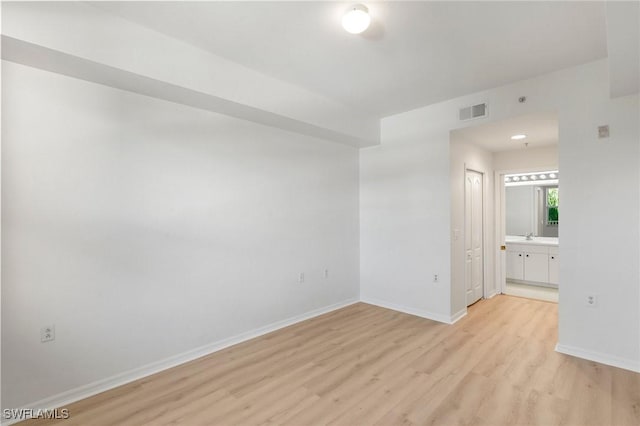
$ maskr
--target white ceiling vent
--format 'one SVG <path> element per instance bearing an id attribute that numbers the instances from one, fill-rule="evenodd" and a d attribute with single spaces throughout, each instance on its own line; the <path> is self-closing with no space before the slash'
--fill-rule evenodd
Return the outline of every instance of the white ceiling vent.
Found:
<path id="1" fill-rule="evenodd" d="M 485 117 L 488 115 L 488 109 L 486 103 L 479 104 L 459 109 L 459 117 L 460 121 L 462 121 Z"/>

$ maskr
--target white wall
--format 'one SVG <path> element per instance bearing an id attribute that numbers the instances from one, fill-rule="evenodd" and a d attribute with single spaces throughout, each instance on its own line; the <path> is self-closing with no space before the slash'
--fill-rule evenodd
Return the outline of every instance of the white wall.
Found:
<path id="1" fill-rule="evenodd" d="M 495 266 L 494 207 L 494 187 L 493 156 L 491 152 L 470 144 L 458 137 L 452 131 L 450 147 L 451 217 L 452 237 L 451 300 L 451 315 L 456 318 L 466 311 L 465 265 L 466 261 L 465 238 L 465 170 L 468 169 L 483 173 L 483 223 L 484 231 L 483 235 L 484 259 L 484 289 L 486 298 L 492 296 L 496 293 Z"/>
<path id="2" fill-rule="evenodd" d="M 450 227 L 449 158 L 448 129 L 439 129 L 439 134 L 430 134 L 428 129 L 406 128 L 403 120 L 384 119 L 382 123 L 382 134 L 383 144 L 373 149 L 360 149 L 360 249 L 361 297 L 363 301 L 385 306 L 444 321 L 451 320 L 450 299 L 450 250 L 449 241 Z M 433 274 L 439 275 L 439 282 L 433 282 Z M 447 143 L 431 143 L 442 139 Z"/>
<path id="3" fill-rule="evenodd" d="M 3 382 L 2 375 L 2 302 L 1 304 L 2 296 L 2 243 L 1 245 L 2 237 L 2 227 L 0 226 L 0 407 L 3 407 L 1 403 L 2 399 L 2 394 L 1 383 Z M 2 180 L 2 145 L 0 142 L 0 194 L 1 196 Z M 0 102 L 0 141 L 1 143 L 2 125 L 2 102 Z M 0 65 L 0 101 L 2 98 L 2 89 L 1 85 L 2 79 L 2 68 Z M 2 32 L 2 6 L 0 3 L 0 35 Z M 0 195 L 0 225 L 2 220 L 2 198 Z M 2 53 L 1 42 L 0 44 L 0 58 Z"/>
<path id="4" fill-rule="evenodd" d="M 358 297 L 358 152 L 354 148 L 310 138 L 3 61 L 2 100 L 2 229 L 3 233 L 2 308 L 2 407 L 16 407 L 304 313 Z M 40 326 L 55 323 L 56 341 L 40 344 Z M 298 283 L 298 273 L 305 272 L 305 284 Z M 323 268 L 329 268 L 329 279 L 323 279 Z"/>
<path id="5" fill-rule="evenodd" d="M 435 313 L 439 317 L 453 316 L 449 293 L 451 278 L 443 272 L 439 283 L 430 282 L 430 274 L 451 268 L 450 218 L 446 207 L 451 200 L 449 136 L 452 129 L 534 112 L 557 111 L 559 119 L 559 164 L 562 175 L 562 260 L 560 268 L 559 349 L 601 361 L 640 370 L 640 248 L 639 163 L 638 94 L 611 100 L 608 93 L 607 62 L 603 60 L 385 118 L 382 123 L 382 145 L 360 150 L 361 204 L 361 295 L 365 297 L 416 312 Z M 457 122 L 458 108 L 488 101 L 490 114 L 488 118 L 466 123 Z M 597 126 L 609 123 L 612 137 L 604 141 L 597 139 Z M 589 308 L 584 301 L 589 293 L 598 293 L 598 308 Z M 522 105 L 518 101 L 518 96 L 526 96 L 528 101 Z M 604 199 L 617 202 L 603 204 Z"/>

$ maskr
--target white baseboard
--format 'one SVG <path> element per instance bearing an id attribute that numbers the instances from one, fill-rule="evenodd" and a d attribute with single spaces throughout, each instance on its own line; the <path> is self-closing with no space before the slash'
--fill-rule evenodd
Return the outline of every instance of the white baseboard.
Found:
<path id="1" fill-rule="evenodd" d="M 640 361 L 627 359 L 611 355 L 579 348 L 558 343 L 555 348 L 556 352 L 604 364 L 640 373 Z"/>
<path id="2" fill-rule="evenodd" d="M 447 324 L 451 324 L 461 318 L 466 312 L 458 318 L 454 318 L 446 315 L 434 313 L 424 310 L 404 306 L 393 303 L 365 297 L 366 298 L 361 298 L 361 302 L 385 308 L 409 314 L 432 320 Z"/>
<path id="3" fill-rule="evenodd" d="M 486 299 L 490 299 L 494 297 L 500 293 L 497 289 L 495 289 L 489 293 L 487 297 L 484 298 Z"/>
<path id="4" fill-rule="evenodd" d="M 359 302 L 359 299 L 350 299 L 341 302 L 317 309 L 280 321 L 219 341 L 208 344 L 186 352 L 127 371 L 119 374 L 78 387 L 26 405 L 20 408 L 31 409 L 50 409 L 63 407 L 72 403 L 165 370 L 210 354 L 223 349 L 303 321 Z M 9 425 L 25 419 L 3 420 L 2 425 Z"/>
<path id="5" fill-rule="evenodd" d="M 458 321 L 467 315 L 467 308 L 465 308 L 452 315 L 449 323 L 452 324 L 456 323 Z"/>

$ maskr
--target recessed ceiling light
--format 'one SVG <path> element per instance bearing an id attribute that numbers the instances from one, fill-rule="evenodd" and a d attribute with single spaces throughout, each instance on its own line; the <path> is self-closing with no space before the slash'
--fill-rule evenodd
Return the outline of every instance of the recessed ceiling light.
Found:
<path id="1" fill-rule="evenodd" d="M 367 7 L 361 4 L 357 4 L 349 7 L 342 19 L 342 26 L 348 33 L 357 34 L 364 32 L 369 26 L 371 21 Z"/>
<path id="2" fill-rule="evenodd" d="M 527 136 L 524 134 L 517 134 L 512 136 L 511 135 L 511 140 L 521 140 L 526 138 Z"/>

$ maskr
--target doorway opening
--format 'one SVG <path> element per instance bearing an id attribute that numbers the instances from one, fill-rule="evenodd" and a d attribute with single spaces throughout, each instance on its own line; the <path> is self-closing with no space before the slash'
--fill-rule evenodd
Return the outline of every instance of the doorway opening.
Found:
<path id="1" fill-rule="evenodd" d="M 511 173 L 501 173 L 497 180 L 503 185 L 501 191 L 503 217 L 499 223 L 504 223 L 504 229 L 506 252 L 504 257 L 505 271 L 504 281 L 500 282 L 502 293 L 554 302 L 558 303 L 559 265 L 559 225 L 560 195 L 559 186 L 560 172 L 555 170 L 531 170 L 527 172 Z"/>
<path id="2" fill-rule="evenodd" d="M 558 161 L 558 121 L 556 112 L 540 112 L 453 130 L 450 133 L 451 230 L 452 239 L 451 250 L 451 305 L 455 316 L 465 312 L 468 306 L 481 298 L 489 298 L 501 293 L 557 301 L 557 265 L 559 261 L 559 207 L 560 193 Z M 530 210 L 525 211 L 525 204 L 516 202 L 516 209 L 506 210 L 506 188 L 525 187 L 524 182 L 538 182 L 537 188 L 530 193 Z M 518 207 L 522 214 L 517 220 L 527 224 L 526 228 L 506 232 L 506 213 L 517 215 Z M 520 276 L 518 265 L 509 264 L 509 274 L 507 274 L 507 261 L 516 257 L 526 259 L 527 272 L 523 269 Z M 528 286 L 537 291 L 518 292 L 519 286 Z M 545 244 L 544 238 L 555 239 L 555 248 Z M 554 297 L 549 297 L 548 292 L 556 292 Z M 555 179 L 550 179 L 550 174 L 555 174 Z M 510 285 L 507 289 L 507 275 Z M 546 172 L 549 176 L 541 177 Z"/>

